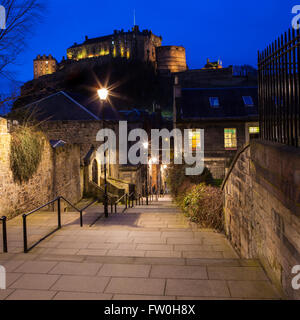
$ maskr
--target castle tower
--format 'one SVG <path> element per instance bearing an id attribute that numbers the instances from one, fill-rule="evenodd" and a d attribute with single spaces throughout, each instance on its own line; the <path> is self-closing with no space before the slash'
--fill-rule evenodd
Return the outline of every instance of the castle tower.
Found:
<path id="1" fill-rule="evenodd" d="M 160 73 L 170 73 L 186 71 L 187 70 L 186 55 L 185 48 L 181 46 L 161 46 L 156 48 L 157 62 L 157 68 Z"/>
<path id="2" fill-rule="evenodd" d="M 54 59 L 50 53 L 49 56 L 43 55 L 44 56 L 38 55 L 36 59 L 34 59 L 34 79 L 36 79 L 40 77 L 41 76 L 54 73 L 55 71 L 56 73 L 57 66 L 57 62 L 55 58 Z"/>

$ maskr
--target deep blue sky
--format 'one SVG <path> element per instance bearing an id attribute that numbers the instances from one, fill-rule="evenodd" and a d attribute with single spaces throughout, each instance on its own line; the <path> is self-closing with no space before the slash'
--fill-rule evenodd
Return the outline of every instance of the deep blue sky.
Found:
<path id="1" fill-rule="evenodd" d="M 52 0 L 48 2 L 44 20 L 36 28 L 33 35 L 29 37 L 27 50 L 18 58 L 18 65 L 13 67 L 16 79 L 23 81 L 31 80 L 33 76 L 32 60 L 39 54 L 52 54 L 59 62 L 66 53 L 66 49 L 75 42 L 79 43 L 84 40 L 84 36 L 95 37 L 112 33 L 114 29 L 130 29 L 133 25 L 133 10 L 136 9 L 136 21 L 141 29 L 151 29 L 154 33 L 163 37 L 163 45 L 183 45 L 186 49 L 188 65 L 191 68 L 202 68 L 207 58 L 214 60 L 222 58 L 224 66 L 246 64 L 256 65 L 257 50 L 263 48 L 290 27 L 292 18 L 291 9 L 298 1 L 282 0 L 254 0 L 250 1 L 234 0 L 217 0 L 213 1 L 189 0 L 185 1 L 181 0 L 124 1 L 74 0 Z"/>

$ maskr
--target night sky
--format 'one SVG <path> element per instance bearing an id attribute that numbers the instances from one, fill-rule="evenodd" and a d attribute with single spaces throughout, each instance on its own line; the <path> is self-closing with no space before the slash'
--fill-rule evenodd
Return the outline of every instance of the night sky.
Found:
<path id="1" fill-rule="evenodd" d="M 86 34 L 91 38 L 113 33 L 114 28 L 127 30 L 133 26 L 133 12 L 136 8 L 136 23 L 142 29 L 151 29 L 154 33 L 163 37 L 163 45 L 183 45 L 186 49 L 189 68 L 203 68 L 207 58 L 214 60 L 221 59 L 224 66 L 247 64 L 256 66 L 257 50 L 262 49 L 290 27 L 292 16 L 291 9 L 298 2 L 287 0 L 254 0 L 250 1 L 228 0 L 203 1 L 199 0 L 186 1 L 172 0 L 132 1 L 67 0 L 50 0 L 48 4 L 42 23 L 33 30 L 34 34 L 28 38 L 28 49 L 18 58 L 18 65 L 11 67 L 15 74 L 15 78 L 21 82 L 33 79 L 33 59 L 39 54 L 52 54 L 59 62 L 66 53 L 66 49 L 75 42 L 82 43 Z M 3 89 L 8 83 L 0 82 Z"/>

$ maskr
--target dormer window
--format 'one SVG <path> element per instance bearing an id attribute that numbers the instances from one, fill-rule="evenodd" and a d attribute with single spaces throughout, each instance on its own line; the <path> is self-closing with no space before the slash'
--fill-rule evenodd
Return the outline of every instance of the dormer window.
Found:
<path id="1" fill-rule="evenodd" d="M 243 99 L 245 106 L 252 107 L 254 106 L 254 104 L 253 100 L 251 96 L 243 96 Z"/>
<path id="2" fill-rule="evenodd" d="M 211 97 L 209 98 L 210 104 L 210 105 L 212 108 L 216 108 L 220 107 L 219 98 L 217 97 Z"/>

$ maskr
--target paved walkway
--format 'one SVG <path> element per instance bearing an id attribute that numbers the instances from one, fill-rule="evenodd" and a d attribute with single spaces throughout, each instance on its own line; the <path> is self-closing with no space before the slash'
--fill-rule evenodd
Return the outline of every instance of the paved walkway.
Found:
<path id="1" fill-rule="evenodd" d="M 106 299 L 110 300 L 129 299 L 149 299 L 154 300 L 173 299 L 276 299 L 280 298 L 258 262 L 254 260 L 243 260 L 238 257 L 224 235 L 208 230 L 191 229 L 185 219 L 167 197 L 148 206 L 140 206 L 121 213 L 112 215 L 107 219 L 101 218 L 94 226 L 88 227 L 99 215 L 99 207 L 93 207 L 84 216 L 85 227 L 79 228 L 78 213 L 63 213 L 64 228 L 41 243 L 28 254 L 22 254 L 22 245 L 21 218 L 17 217 L 8 223 L 9 241 L 9 254 L 0 254 L 0 263 L 7 269 L 7 290 L 0 290 L 0 299 L 14 300 L 19 299 Z M 45 228 L 45 224 L 55 226 L 56 218 L 53 213 L 42 213 L 28 220 L 30 242 L 51 229 Z"/>

